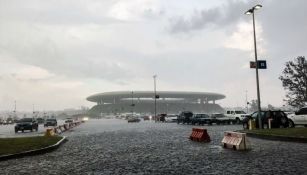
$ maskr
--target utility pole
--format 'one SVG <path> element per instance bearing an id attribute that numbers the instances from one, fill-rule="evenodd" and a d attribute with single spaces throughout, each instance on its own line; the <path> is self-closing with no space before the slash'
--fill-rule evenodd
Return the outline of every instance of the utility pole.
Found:
<path id="1" fill-rule="evenodd" d="M 154 82 L 154 111 L 155 123 L 157 121 L 156 108 L 156 100 L 157 96 L 156 91 L 156 79 L 157 75 L 155 75 L 153 76 Z"/>
<path id="2" fill-rule="evenodd" d="M 132 114 L 132 118 L 134 115 L 134 104 L 133 97 L 134 99 L 133 94 L 133 90 L 131 93 L 131 102 Z"/>
<path id="3" fill-rule="evenodd" d="M 246 113 L 248 113 L 248 103 L 249 105 L 247 95 L 248 91 L 246 89 Z"/>

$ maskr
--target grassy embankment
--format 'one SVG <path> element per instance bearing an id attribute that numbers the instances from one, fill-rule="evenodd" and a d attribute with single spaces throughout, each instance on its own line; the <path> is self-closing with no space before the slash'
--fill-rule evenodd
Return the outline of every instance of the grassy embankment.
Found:
<path id="1" fill-rule="evenodd" d="M 60 140 L 63 138 L 59 136 L 50 137 L 40 136 L 36 136 L 34 137 L 30 137 L 10 138 L 0 138 L 0 156 L 2 155 L 13 154 L 31 150 L 43 148 L 55 144 Z"/>
<path id="2" fill-rule="evenodd" d="M 249 133 L 253 133 L 263 135 L 279 136 L 290 137 L 307 138 L 307 128 L 303 128 L 303 127 L 301 128 L 286 128 L 268 129 L 263 129 L 261 130 L 257 129 L 253 130 L 242 130 L 242 132 Z"/>

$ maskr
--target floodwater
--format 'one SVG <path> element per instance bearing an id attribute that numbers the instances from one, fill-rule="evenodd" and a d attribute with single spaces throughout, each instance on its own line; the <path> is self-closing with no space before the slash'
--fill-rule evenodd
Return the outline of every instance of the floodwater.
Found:
<path id="1" fill-rule="evenodd" d="M 245 152 L 231 150 L 222 148 L 221 143 L 224 131 L 230 131 L 241 129 L 242 125 L 223 125 L 201 126 L 199 127 L 207 129 L 212 141 L 209 143 L 201 143 L 190 141 L 188 138 L 191 133 L 192 128 L 199 126 L 184 125 L 179 125 L 175 123 L 158 123 L 147 121 L 142 121 L 139 123 L 128 123 L 124 120 L 111 119 L 107 120 L 105 119 L 97 120 L 93 119 L 74 128 L 64 134 L 69 139 L 60 148 L 53 152 L 45 154 L 0 162 L 0 174 L 113 174 L 220 174 L 306 174 L 307 170 L 307 145 L 302 143 L 297 143 L 273 141 L 249 138 L 252 145 L 252 150 Z"/>

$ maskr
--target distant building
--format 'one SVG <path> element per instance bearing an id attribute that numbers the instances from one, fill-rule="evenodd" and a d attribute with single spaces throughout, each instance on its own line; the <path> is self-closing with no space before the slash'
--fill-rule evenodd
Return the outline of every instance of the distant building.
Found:
<path id="1" fill-rule="evenodd" d="M 98 103 L 90 109 L 90 113 L 98 115 L 102 114 L 125 113 L 129 113 L 131 112 L 149 114 L 154 114 L 154 91 L 115 91 L 113 92 L 109 92 L 101 93 L 89 96 L 86 100 Z M 197 113 L 207 113 L 222 112 L 225 110 L 219 105 L 215 101 L 223 99 L 226 97 L 224 95 L 216 93 L 202 92 L 188 92 L 166 91 L 157 91 L 156 94 L 160 97 L 156 99 L 157 109 L 157 114 L 162 113 L 171 113 L 176 114 L 182 111 L 188 110 Z"/>

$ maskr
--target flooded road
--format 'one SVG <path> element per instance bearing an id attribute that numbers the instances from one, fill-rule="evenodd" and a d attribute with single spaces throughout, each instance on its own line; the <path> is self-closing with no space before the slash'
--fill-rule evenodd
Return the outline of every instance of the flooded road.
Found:
<path id="1" fill-rule="evenodd" d="M 108 119 L 110 120 L 91 120 L 63 134 L 68 137 L 68 141 L 57 150 L 53 152 L 41 155 L 0 162 L 0 174 L 305 174 L 307 171 L 307 145 L 302 143 L 297 143 L 273 141 L 249 138 L 252 145 L 252 150 L 247 152 L 235 151 L 221 148 L 221 142 L 224 131 L 241 129 L 242 125 L 225 125 L 199 126 L 207 129 L 212 141 L 209 143 L 199 143 L 190 141 L 188 138 L 191 133 L 193 126 L 189 125 L 178 125 L 175 123 L 157 123 L 146 121 L 142 121 L 139 123 L 128 123 L 124 120 Z"/>

